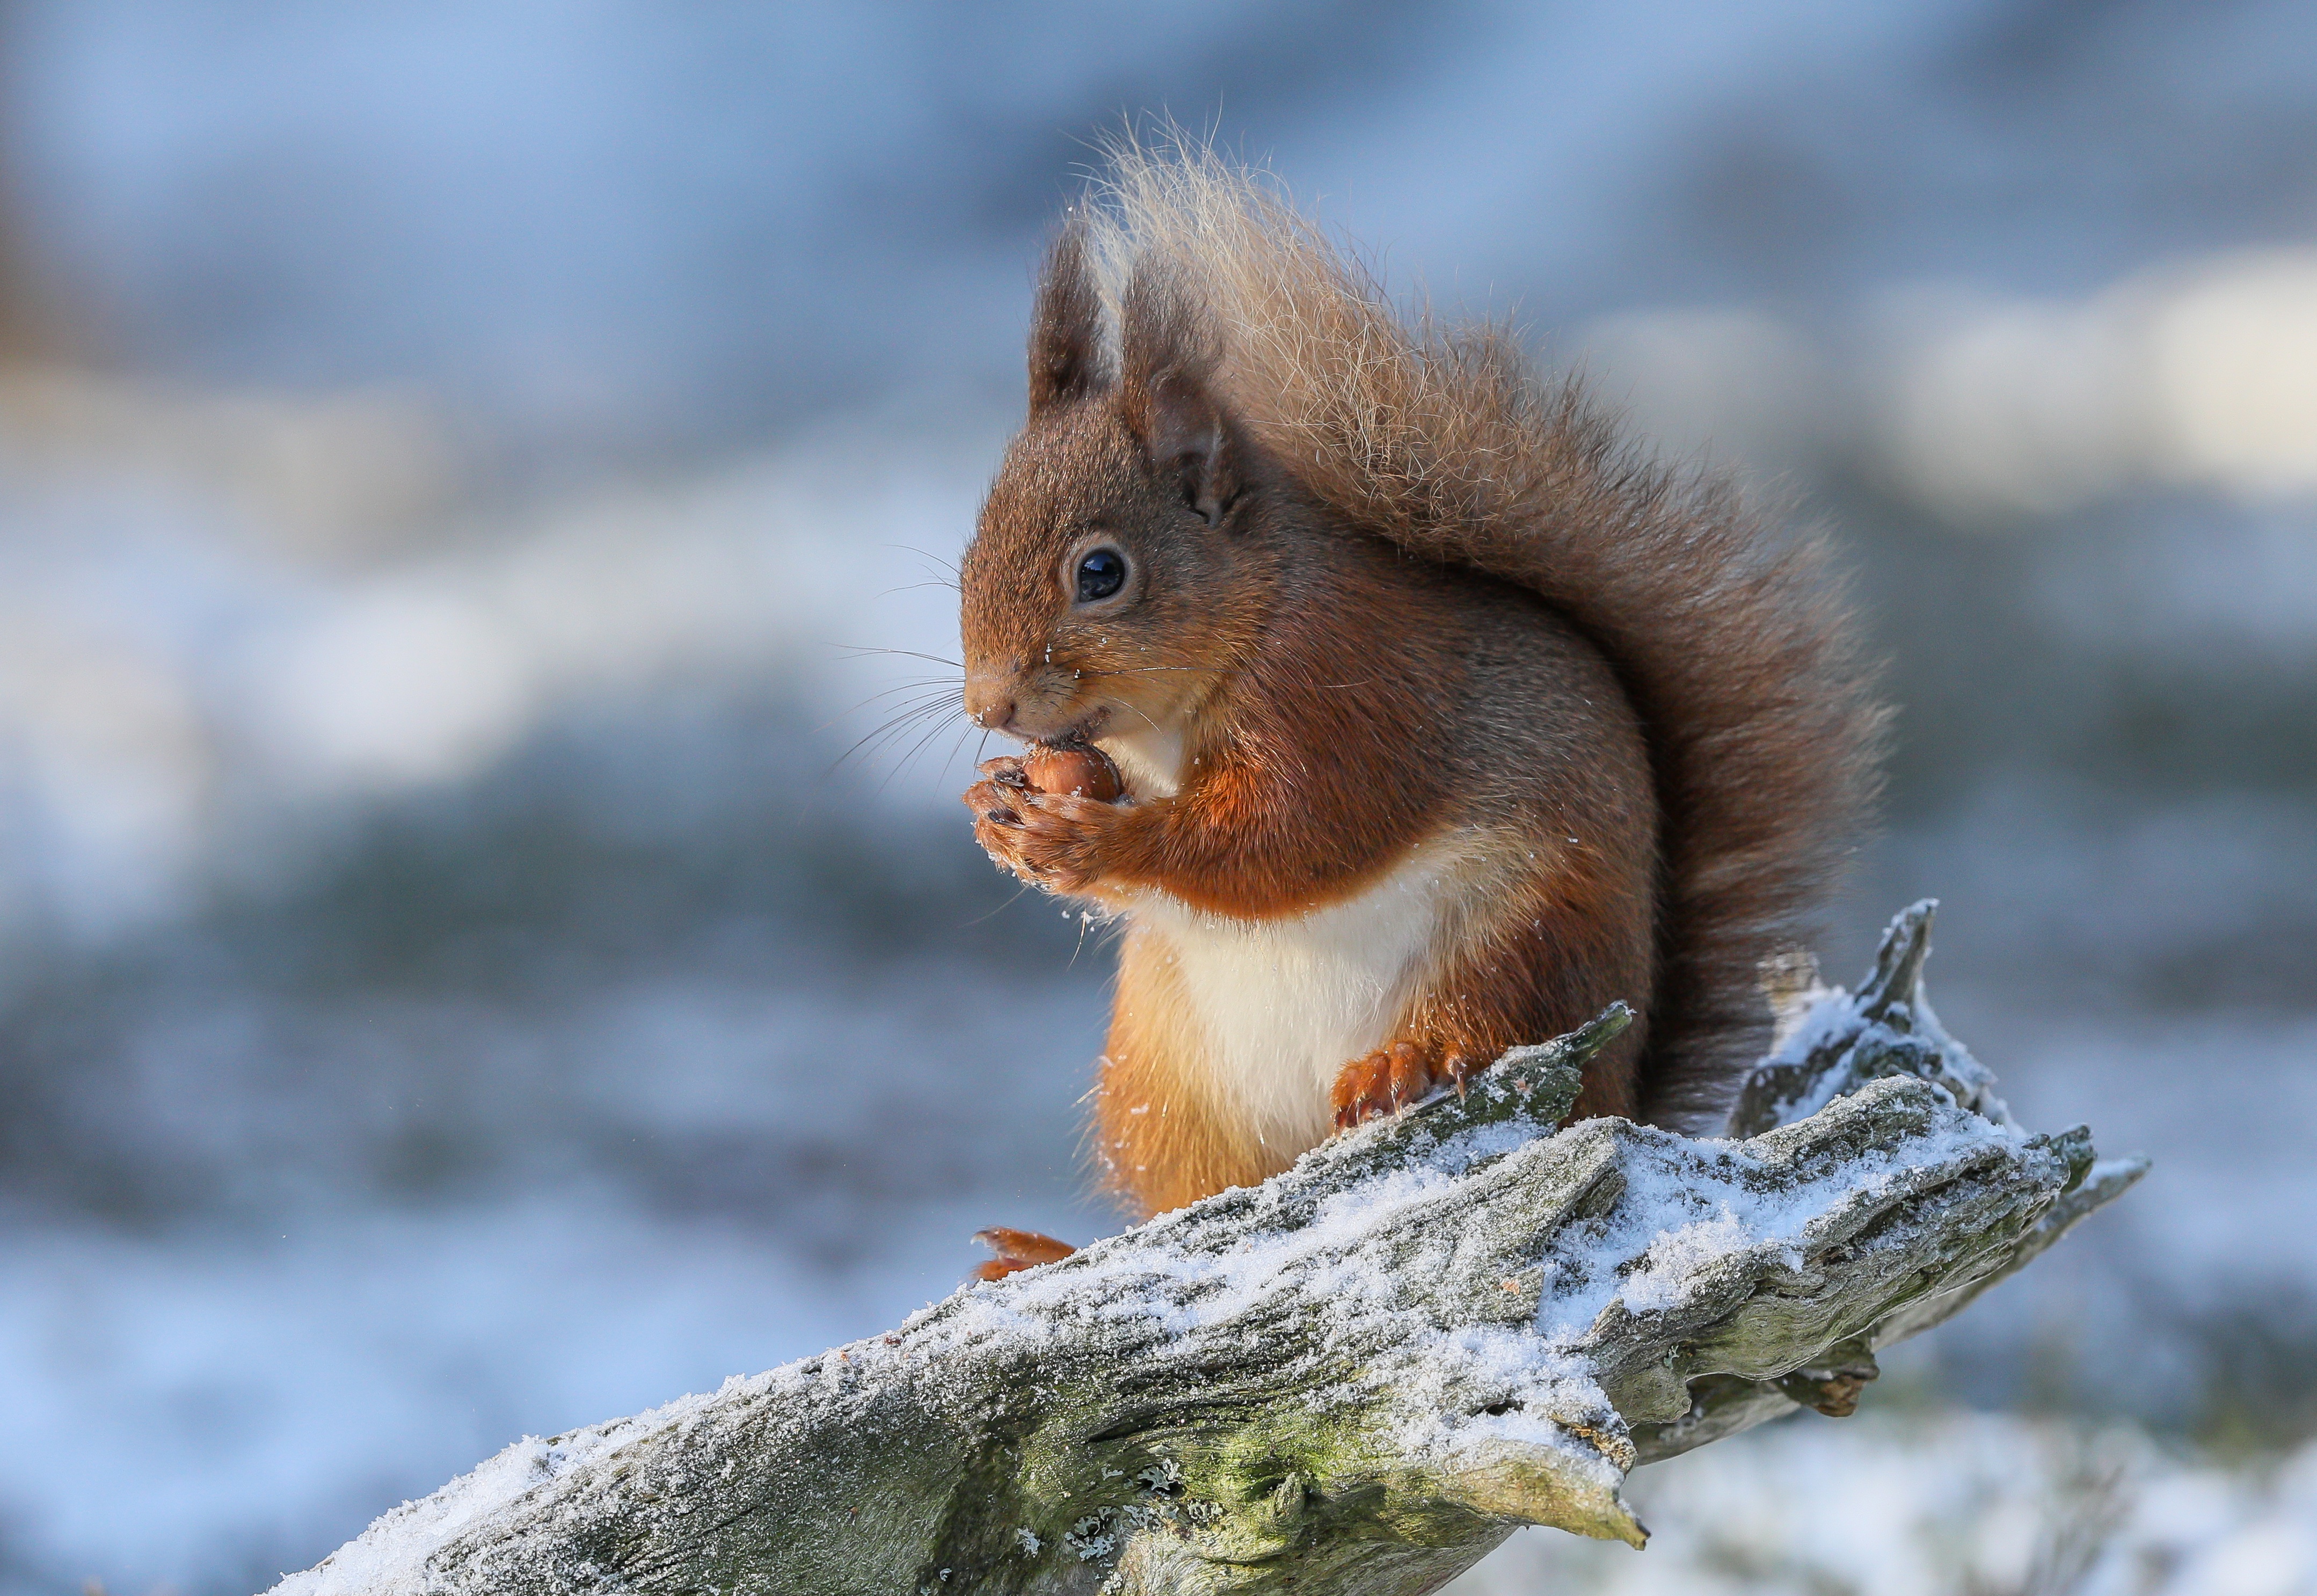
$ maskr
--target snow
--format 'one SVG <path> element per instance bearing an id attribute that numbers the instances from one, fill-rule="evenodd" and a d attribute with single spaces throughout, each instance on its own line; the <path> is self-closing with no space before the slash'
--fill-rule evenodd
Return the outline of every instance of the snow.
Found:
<path id="1" fill-rule="evenodd" d="M 469 784 L 585 706 L 672 687 L 729 701 L 775 684 L 824 724 L 922 669 L 885 650 L 954 654 L 954 599 L 944 587 L 905 580 L 854 551 L 872 539 L 927 550 L 911 567 L 954 557 L 971 524 L 987 441 L 947 431 L 895 447 L 858 421 L 728 465 L 682 489 L 598 496 L 444 531 L 443 544 L 387 563 L 318 560 L 264 515 L 210 492 L 83 476 L 49 464 L 0 481 L 0 946 L 61 919 L 94 940 L 183 918 L 219 883 L 310 869 L 294 846 L 350 808 Z M 121 449 L 193 427 L 185 414 L 147 416 L 130 391 L 104 390 L 90 403 Z M 955 772 L 939 761 L 895 761 L 889 767 L 916 813 L 952 800 Z"/>
<path id="2" fill-rule="evenodd" d="M 1684 1295 L 1684 1287 L 1716 1260 L 1746 1249 L 1755 1239 L 1755 1232 L 1742 1222 L 1726 1202 L 1713 1219 L 1692 1222 L 1664 1232 L 1651 1242 L 1639 1268 L 1624 1277 L 1618 1295 L 1627 1308 L 1639 1313 L 1670 1306 Z M 1791 1261 L 1800 1263 L 1800 1251 L 1789 1249 Z"/>
<path id="3" fill-rule="evenodd" d="M 270 1245 L 218 1236 L 200 1249 L 88 1231 L 14 1237 L 0 1260 L 0 1394 L 10 1444 L 0 1451 L 0 1499 L 44 1509 L 9 1525 L 7 1547 L 21 1565 L 101 1574 L 110 1589 L 148 1590 L 180 1568 L 209 1568 L 255 1589 L 313 1561 L 401 1497 L 421 1496 L 526 1430 L 547 1435 L 658 1402 L 672 1391 L 716 1389 L 730 1369 L 763 1367 L 899 1318 L 927 1284 L 953 1279 L 971 1210 L 918 1215 L 925 1233 L 883 1259 L 880 1272 L 847 1282 L 722 1224 L 650 1223 L 610 1191 L 507 1206 L 300 1227 Z"/>
<path id="4" fill-rule="evenodd" d="M 1325 1405 L 1384 1403 L 1392 1453 L 1452 1474 L 1478 1469 L 1500 1448 L 1555 1457 L 1564 1489 L 1581 1479 L 1601 1502 L 1612 1500 L 1632 1458 L 1591 1358 L 1593 1331 L 1614 1305 L 1634 1315 L 1724 1302 L 1716 1293 L 1738 1269 L 1801 1265 L 1803 1237 L 1853 1200 L 1993 1148 L 2018 1150 L 2024 1133 L 1963 1111 L 1942 1094 L 1926 1120 L 1881 1148 L 1795 1161 L 1796 1127 L 1750 1142 L 1698 1142 L 1621 1122 L 1589 1122 L 1543 1141 L 1519 1117 L 1463 1125 L 1459 1104 L 1440 1100 L 1418 1118 L 1373 1123 L 1315 1151 L 1256 1189 L 1224 1193 L 1046 1267 L 968 1287 L 885 1334 L 574 1436 L 522 1442 L 426 1501 L 405 1504 L 316 1569 L 284 1583 L 281 1596 L 316 1596 L 403 1588 L 424 1580 L 426 1556 L 463 1534 L 514 1523 L 529 1493 L 633 1440 L 674 1426 L 727 1420 L 743 1405 L 770 1397 L 782 1423 L 812 1423 L 817 1385 L 854 1405 L 891 1391 L 971 1408 L 985 1379 L 1006 1376 L 1067 1343 L 1078 1354 L 1105 1346 L 1137 1359 L 1210 1358 L 1263 1331 L 1262 1311 L 1284 1300 L 1298 1322 L 1299 1368 L 1319 1376 L 1311 1398 Z M 1506 1200 L 1474 1206 L 1472 1183 L 1565 1158 L 1572 1167 L 1615 1145 L 1623 1190 L 1605 1215 L 1565 1224 L 1546 1242 L 1543 1296 L 1529 1324 L 1484 1323 L 1467 1283 L 1458 1296 L 1460 1246 L 1477 1242 L 1523 1304 L 1537 1242 Z M 1473 1088 L 1476 1112 L 1507 1089 L 1491 1079 Z M 1080 1557 L 1102 1535 L 1095 1525 L 1081 1537 Z M 1866 1091 L 1888 1098 L 1898 1083 L 1875 1082 Z M 1398 1167 L 1373 1168 L 1387 1150 Z"/>

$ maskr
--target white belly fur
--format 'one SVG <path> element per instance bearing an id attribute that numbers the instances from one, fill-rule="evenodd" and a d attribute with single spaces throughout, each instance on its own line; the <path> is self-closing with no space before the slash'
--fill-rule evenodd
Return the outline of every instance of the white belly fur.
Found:
<path id="1" fill-rule="evenodd" d="M 1105 752 L 1119 771 L 1126 793 L 1138 801 L 1174 796 L 1180 789 L 1185 749 L 1183 732 L 1150 725 L 1130 724 L 1095 740 L 1095 746 Z"/>
<path id="2" fill-rule="evenodd" d="M 1141 899 L 1130 912 L 1137 926 L 1165 942 L 1205 1045 L 1201 1051 L 1217 1103 L 1254 1128 L 1265 1145 L 1303 1149 L 1322 1141 L 1333 1126 L 1329 1091 L 1342 1066 L 1378 1048 L 1430 960 L 1446 907 L 1469 888 L 1474 838 L 1459 847 L 1436 839 L 1360 896 L 1302 916 L 1247 920 L 1199 910 L 1158 893 Z"/>

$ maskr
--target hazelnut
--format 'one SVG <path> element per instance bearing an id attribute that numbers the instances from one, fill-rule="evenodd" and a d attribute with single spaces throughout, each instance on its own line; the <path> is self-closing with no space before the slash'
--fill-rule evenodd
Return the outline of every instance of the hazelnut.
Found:
<path id="1" fill-rule="evenodd" d="M 1033 748 L 1023 758 L 1023 768 L 1032 785 L 1042 793 L 1074 794 L 1104 802 L 1115 802 L 1123 794 L 1123 785 L 1115 767 L 1100 750 L 1086 746 L 1042 747 Z"/>

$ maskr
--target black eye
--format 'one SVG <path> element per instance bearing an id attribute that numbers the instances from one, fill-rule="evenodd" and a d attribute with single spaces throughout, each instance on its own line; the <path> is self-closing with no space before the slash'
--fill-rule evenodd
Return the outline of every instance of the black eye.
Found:
<path id="1" fill-rule="evenodd" d="M 1076 599 L 1080 603 L 1095 602 L 1115 595 L 1125 583 L 1129 569 L 1124 557 L 1113 548 L 1096 548 L 1080 558 L 1075 574 Z"/>

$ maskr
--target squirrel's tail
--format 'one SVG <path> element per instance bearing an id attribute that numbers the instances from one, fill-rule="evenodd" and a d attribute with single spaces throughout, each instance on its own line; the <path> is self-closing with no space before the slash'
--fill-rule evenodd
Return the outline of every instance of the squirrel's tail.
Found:
<path id="1" fill-rule="evenodd" d="M 1648 731 L 1662 819 L 1659 955 L 1643 1080 L 1645 1116 L 1659 1123 L 1708 1123 L 1760 1052 L 1768 1019 L 1759 967 L 1800 936 L 1862 829 L 1877 788 L 1882 711 L 1818 539 L 1767 528 L 1724 480 L 1665 468 L 1628 443 L 1573 378 L 1548 382 L 1532 372 L 1506 326 L 1456 327 L 1398 313 L 1374 278 L 1261 176 L 1179 138 L 1153 149 L 1129 138 L 1114 146 L 1107 180 L 1076 222 L 1112 317 L 1136 272 L 1166 271 L 1215 319 L 1223 391 L 1250 431 L 1351 529 L 1386 538 L 1418 556 L 1486 571 L 1538 592 L 1609 658 Z"/>

